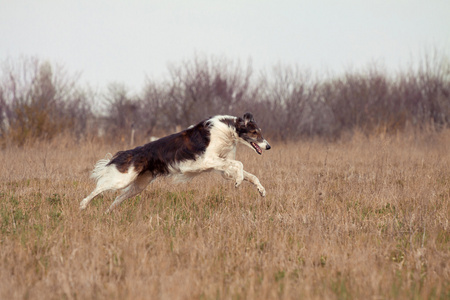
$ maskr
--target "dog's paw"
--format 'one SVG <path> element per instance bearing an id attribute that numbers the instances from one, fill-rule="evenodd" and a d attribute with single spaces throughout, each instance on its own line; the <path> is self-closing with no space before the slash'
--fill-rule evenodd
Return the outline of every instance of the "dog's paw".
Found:
<path id="1" fill-rule="evenodd" d="M 87 205 L 87 202 L 83 200 L 83 201 L 80 202 L 79 210 L 82 210 L 86 209 Z"/>
<path id="2" fill-rule="evenodd" d="M 237 188 L 240 186 L 243 181 L 243 177 L 241 178 L 236 179 L 235 186 Z"/>
<path id="3" fill-rule="evenodd" d="M 261 196 L 264 197 L 266 196 L 266 192 L 265 188 L 261 186 L 262 187 L 258 187 L 258 190 Z"/>

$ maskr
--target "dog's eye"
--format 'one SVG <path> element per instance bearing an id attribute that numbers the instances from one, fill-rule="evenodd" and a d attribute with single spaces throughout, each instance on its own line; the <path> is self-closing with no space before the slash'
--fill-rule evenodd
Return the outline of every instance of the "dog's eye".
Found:
<path id="1" fill-rule="evenodd" d="M 257 134 L 257 131 L 255 130 L 250 130 L 250 133 L 253 134 Z"/>

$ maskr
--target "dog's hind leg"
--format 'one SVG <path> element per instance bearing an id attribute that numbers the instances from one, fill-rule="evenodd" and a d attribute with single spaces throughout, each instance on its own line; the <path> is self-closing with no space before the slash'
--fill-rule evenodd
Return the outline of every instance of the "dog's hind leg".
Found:
<path id="1" fill-rule="evenodd" d="M 105 191 L 111 189 L 108 187 L 97 185 L 97 186 L 92 193 L 91 193 L 85 198 L 80 202 L 80 210 L 84 210 L 93 198 L 94 198 L 99 194 Z"/>
<path id="2" fill-rule="evenodd" d="M 129 185 L 129 186 L 122 190 L 122 192 L 114 201 L 111 205 L 106 211 L 105 213 L 109 213 L 110 212 L 116 207 L 121 204 L 124 200 L 128 199 L 138 194 L 143 190 L 144 190 L 149 183 L 153 180 L 154 180 L 154 176 L 151 173 L 147 172 L 146 173 L 139 175 L 134 182 Z"/>
<path id="3" fill-rule="evenodd" d="M 265 197 L 266 193 L 265 189 L 261 184 L 258 178 L 254 175 L 244 170 L 243 172 L 244 176 L 244 180 L 248 181 L 255 185 L 257 188 L 261 196 Z"/>
<path id="4" fill-rule="evenodd" d="M 122 173 L 118 171 L 115 165 L 108 165 L 103 167 L 99 176 L 97 176 L 97 186 L 91 194 L 85 198 L 80 202 L 80 210 L 85 209 L 92 199 L 102 192 L 109 190 L 114 190 L 126 188 L 128 186 L 135 180 L 138 175 L 132 167 L 127 173 Z"/>

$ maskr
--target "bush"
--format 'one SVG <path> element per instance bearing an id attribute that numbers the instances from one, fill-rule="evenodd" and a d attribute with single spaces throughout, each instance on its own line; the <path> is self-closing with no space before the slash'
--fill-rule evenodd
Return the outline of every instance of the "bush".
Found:
<path id="1" fill-rule="evenodd" d="M 22 146 L 27 141 L 39 139 L 51 139 L 64 132 L 69 131 L 75 135 L 80 136 L 86 133 L 86 125 L 91 112 L 86 93 L 76 85 L 77 77 L 68 75 L 61 66 L 54 67 L 48 62 L 42 62 L 35 58 L 23 58 L 17 64 L 7 61 L 3 64 L 2 73 L 0 84 L 1 124 L 0 128 L 2 137 Z"/>
<path id="2" fill-rule="evenodd" d="M 292 66 L 278 65 L 270 71 L 255 76 L 250 63 L 243 67 L 238 63 L 221 58 L 197 57 L 169 66 L 167 78 L 160 80 L 148 79 L 141 93 L 133 94 L 122 84 L 115 83 L 110 85 L 105 93 L 99 94 L 104 100 L 104 110 L 91 104 L 95 97 L 77 84 L 77 76 L 69 75 L 62 68 L 34 58 L 22 59 L 17 64 L 7 61 L 3 64 L 0 85 L 0 134 L 3 141 L 8 140 L 20 145 L 38 139 L 50 139 L 67 131 L 79 138 L 89 135 L 100 136 L 133 144 L 134 133 L 145 143 L 153 134 L 162 135 L 187 127 L 215 114 L 243 115 L 247 111 L 252 112 L 268 138 L 283 140 L 296 140 L 306 137 L 320 136 L 334 138 L 348 132 L 361 131 L 368 135 L 402 131 L 410 127 L 421 130 L 432 127 L 437 130 L 448 127 L 450 120 L 450 63 L 447 57 L 435 54 L 426 57 L 417 65 L 396 74 L 389 74 L 376 66 L 335 76 L 323 77 L 313 76 L 311 71 Z"/>

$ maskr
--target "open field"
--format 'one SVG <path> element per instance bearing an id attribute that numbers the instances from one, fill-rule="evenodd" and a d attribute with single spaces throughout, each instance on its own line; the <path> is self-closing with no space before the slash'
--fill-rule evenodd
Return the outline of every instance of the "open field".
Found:
<path id="1" fill-rule="evenodd" d="M 121 146 L 86 142 L 78 145 L 66 139 L 20 148 L 8 146 L 0 152 L 0 299 L 450 299 L 450 131 L 436 134 L 367 138 L 360 134 L 332 143 L 313 140 L 296 143 L 272 143 L 273 148 L 261 157 L 244 147 L 238 148 L 238 156 L 247 170 L 258 176 L 267 191 L 267 198 L 261 198 L 253 186 L 245 182 L 237 189 L 218 175 L 203 175 L 186 184 L 175 184 L 169 179 L 158 179 L 139 196 L 125 202 L 110 215 L 102 215 L 114 198 L 115 193 L 106 193 L 93 201 L 86 211 L 78 212 L 79 202 L 95 187 L 88 175 L 95 162 L 107 153 L 121 150 Z"/>

